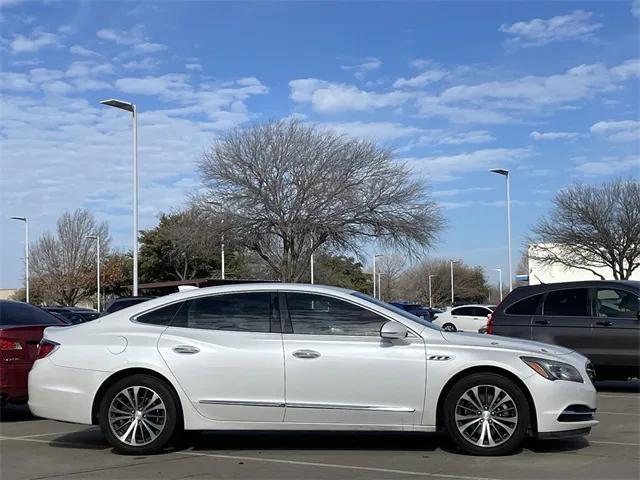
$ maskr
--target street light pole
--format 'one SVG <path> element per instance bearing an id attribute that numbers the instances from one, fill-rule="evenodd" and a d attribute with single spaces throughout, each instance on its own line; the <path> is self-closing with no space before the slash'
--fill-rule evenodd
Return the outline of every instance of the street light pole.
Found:
<path id="1" fill-rule="evenodd" d="M 505 177 L 506 185 L 507 228 L 508 252 L 509 285 L 510 291 L 514 290 L 513 289 L 513 280 L 512 259 L 511 236 L 511 217 L 510 194 L 510 174 L 509 170 L 502 168 L 498 168 L 490 170 L 491 172 L 496 173 Z"/>
<path id="2" fill-rule="evenodd" d="M 380 254 L 375 254 L 374 252 L 373 259 L 373 297 L 377 299 L 376 292 L 376 282 L 377 284 L 376 277 L 376 259 L 385 255 Z"/>
<path id="3" fill-rule="evenodd" d="M 137 110 L 135 104 L 115 99 L 100 101 L 101 104 L 121 109 L 132 113 L 133 149 L 133 292 L 133 296 L 138 296 L 138 157 L 137 134 Z"/>
<path id="4" fill-rule="evenodd" d="M 224 219 L 222 219 L 221 222 L 222 226 L 221 239 L 221 279 L 224 280 L 225 278 L 225 251 L 224 230 Z"/>
<path id="5" fill-rule="evenodd" d="M 381 299 L 382 299 L 381 290 L 381 274 L 379 273 L 377 274 L 378 286 L 378 298 Z"/>
<path id="6" fill-rule="evenodd" d="M 454 305 L 454 275 L 453 266 L 454 262 L 452 259 L 450 262 L 450 271 L 451 291 L 451 302 L 452 308 Z"/>
<path id="7" fill-rule="evenodd" d="M 30 298 L 29 283 L 29 247 L 28 224 L 28 218 L 23 216 L 14 216 L 9 218 L 14 220 L 23 221 L 25 225 L 25 273 L 25 295 L 26 303 L 29 303 Z"/>
<path id="8" fill-rule="evenodd" d="M 429 275 L 428 277 L 429 295 L 429 307 L 432 308 L 432 283 L 431 279 L 438 275 Z"/>
<path id="9" fill-rule="evenodd" d="M 500 300 L 502 303 L 503 297 L 503 292 L 502 273 L 502 269 L 500 268 L 496 268 L 492 270 L 499 272 L 499 284 Z"/>
<path id="10" fill-rule="evenodd" d="M 100 237 L 97 235 L 87 235 L 85 238 L 96 241 L 96 258 L 97 282 L 96 280 L 97 288 L 97 309 L 99 313 L 101 310 L 101 286 L 100 282 L 101 278 L 100 269 L 101 264 L 100 259 Z"/>
<path id="11" fill-rule="evenodd" d="M 313 284 L 314 284 L 314 256 L 313 252 L 310 256 L 310 283 Z"/>

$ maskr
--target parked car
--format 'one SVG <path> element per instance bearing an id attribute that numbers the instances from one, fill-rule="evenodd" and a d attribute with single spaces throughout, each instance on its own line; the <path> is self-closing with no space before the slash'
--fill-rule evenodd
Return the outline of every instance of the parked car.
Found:
<path id="1" fill-rule="evenodd" d="M 416 316 L 424 318 L 428 320 L 432 320 L 434 313 L 440 311 L 429 307 L 425 307 L 419 303 L 402 301 L 395 302 L 388 302 L 394 306 L 400 308 Z"/>
<path id="2" fill-rule="evenodd" d="M 6 300 L 0 300 L 0 403 L 24 403 L 27 398 L 27 376 L 37 355 L 37 348 L 43 334 L 43 330 L 49 326 L 61 326 L 65 324 L 52 315 L 34 306 L 21 302 Z"/>
<path id="3" fill-rule="evenodd" d="M 442 313 L 437 315 L 433 322 L 441 327 L 446 331 L 454 332 L 459 331 L 477 332 L 482 326 L 486 325 L 488 319 L 488 315 L 493 313 L 492 306 L 478 305 L 464 305 L 451 308 Z"/>
<path id="4" fill-rule="evenodd" d="M 50 313 L 57 314 L 67 319 L 70 324 L 76 324 L 94 320 L 100 316 L 100 313 L 95 310 L 86 308 L 70 307 L 49 306 L 41 307 Z"/>
<path id="5" fill-rule="evenodd" d="M 149 454 L 161 451 L 179 430 L 405 430 L 426 431 L 445 430 L 464 452 L 483 455 L 502 455 L 519 448 L 528 432 L 545 437 L 586 435 L 595 424 L 596 393 L 590 379 L 590 367 L 587 358 L 564 347 L 482 335 L 445 332 L 428 321 L 362 293 L 327 286 L 295 284 L 238 284 L 186 291 L 157 298 L 88 323 L 64 329 L 47 329 L 40 346 L 42 354 L 29 375 L 29 406 L 34 415 L 69 422 L 100 425 L 105 436 L 117 451 L 133 454 Z"/>
<path id="6" fill-rule="evenodd" d="M 529 339 L 566 346 L 588 356 L 594 364 L 599 378 L 604 379 L 623 379 L 640 376 L 640 281 L 583 281 L 525 286 L 514 289 L 496 309 L 487 325 L 487 333 Z"/>
<path id="7" fill-rule="evenodd" d="M 150 296 L 137 296 L 133 297 L 121 297 L 114 300 L 107 306 L 103 313 L 104 315 L 108 314 L 113 313 L 120 310 L 146 301 L 155 298 Z"/>

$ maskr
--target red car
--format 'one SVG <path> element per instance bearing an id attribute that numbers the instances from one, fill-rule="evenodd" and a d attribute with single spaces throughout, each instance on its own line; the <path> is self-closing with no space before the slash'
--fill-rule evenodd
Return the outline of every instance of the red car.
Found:
<path id="1" fill-rule="evenodd" d="M 41 309 L 25 303 L 0 299 L 0 403 L 3 405 L 7 403 L 24 403 L 27 399 L 27 382 L 28 374 L 38 354 L 38 345 L 43 335 L 44 329 L 49 326 L 62 326 L 66 325 L 56 317 Z"/>

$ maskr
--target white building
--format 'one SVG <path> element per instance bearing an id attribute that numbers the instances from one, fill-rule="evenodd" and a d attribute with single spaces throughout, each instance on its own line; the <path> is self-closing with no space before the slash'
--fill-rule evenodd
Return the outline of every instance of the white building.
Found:
<path id="1" fill-rule="evenodd" d="M 538 245 L 530 245 L 528 249 L 529 281 L 530 285 L 545 283 L 551 283 L 600 279 L 599 277 L 587 270 L 567 267 L 559 263 L 548 266 L 535 259 L 535 250 Z M 613 273 L 610 268 L 594 268 L 593 270 L 599 273 L 607 280 L 614 280 Z M 631 276 L 631 280 L 640 280 L 640 269 L 636 269 Z"/>

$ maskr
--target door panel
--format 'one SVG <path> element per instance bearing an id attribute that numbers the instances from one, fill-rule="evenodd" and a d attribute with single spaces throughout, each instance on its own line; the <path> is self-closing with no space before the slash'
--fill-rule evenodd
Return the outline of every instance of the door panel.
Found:
<path id="1" fill-rule="evenodd" d="M 565 346 L 573 349 L 585 355 L 590 356 L 593 343 L 591 329 L 591 313 L 588 289 L 583 288 L 577 289 L 568 289 L 551 291 L 547 294 L 542 307 L 542 315 L 534 315 L 532 319 L 532 340 Z"/>
<path id="2" fill-rule="evenodd" d="M 425 347 L 422 338 L 409 338 L 402 340 L 388 340 L 372 337 L 352 337 L 284 334 L 286 381 L 286 422 L 365 424 L 418 424 L 422 414 L 425 387 L 426 367 Z M 313 351 L 320 355 L 313 358 L 299 358 L 293 353 L 303 350 Z"/>
<path id="3" fill-rule="evenodd" d="M 640 363 L 640 322 L 637 317 L 638 307 L 638 295 L 634 293 L 608 288 L 610 289 L 594 289 L 593 293 L 594 303 L 593 332 L 594 336 L 591 357 L 593 363 L 599 366 L 626 367 L 638 367 Z"/>
<path id="4" fill-rule="evenodd" d="M 253 333 L 218 331 L 170 327 L 161 335 L 158 345 L 161 355 L 196 409 L 203 415 L 214 420 L 261 421 L 267 422 L 282 421 L 284 416 L 284 374 L 282 336 L 278 333 Z M 186 347 L 193 347 L 197 353 L 177 353 Z"/>

